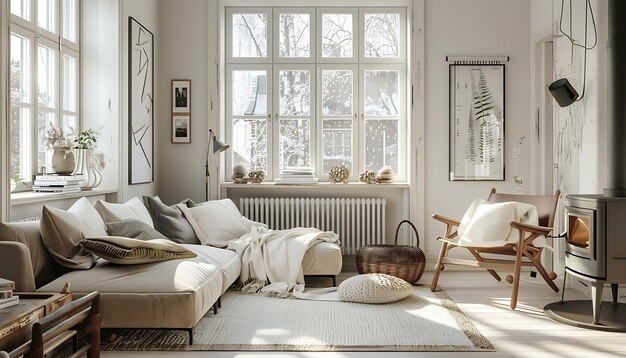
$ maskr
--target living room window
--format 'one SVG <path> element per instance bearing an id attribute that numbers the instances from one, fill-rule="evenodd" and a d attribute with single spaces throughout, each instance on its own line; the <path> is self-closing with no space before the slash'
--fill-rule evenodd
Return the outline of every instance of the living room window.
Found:
<path id="1" fill-rule="evenodd" d="M 51 155 L 42 140 L 50 126 L 61 128 L 66 132 L 70 127 L 79 130 L 79 60 L 80 56 L 79 37 L 79 7 L 78 0 L 11 0 L 10 5 L 10 118 L 10 173 L 13 178 L 19 178 L 26 183 L 31 182 L 34 174 L 50 166 Z"/>
<path id="2" fill-rule="evenodd" d="M 343 164 L 350 168 L 352 180 L 358 180 L 358 174 L 364 170 L 377 170 L 386 165 L 390 165 L 402 180 L 406 180 L 407 103 L 406 98 L 407 49 L 406 42 L 406 9 L 402 8 L 226 7 L 226 112 L 226 136 L 233 149 L 227 156 L 227 173 L 234 164 L 242 164 L 249 170 L 265 170 L 267 180 L 278 178 L 285 167 L 315 167 L 317 175 L 324 180 L 332 166 Z"/>

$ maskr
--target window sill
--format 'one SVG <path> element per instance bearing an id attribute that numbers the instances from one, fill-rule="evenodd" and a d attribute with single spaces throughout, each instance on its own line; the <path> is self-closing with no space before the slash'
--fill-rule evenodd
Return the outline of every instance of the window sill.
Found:
<path id="1" fill-rule="evenodd" d="M 225 183 L 221 183 L 219 188 L 226 189 L 270 189 L 274 188 L 279 189 L 312 189 L 335 188 L 344 188 L 348 190 L 355 189 L 374 189 L 378 190 L 391 189 L 406 189 L 410 188 L 410 184 L 407 182 L 401 182 L 382 184 L 368 184 L 357 182 L 351 182 L 344 184 L 336 184 L 328 182 L 323 182 L 307 184 L 287 184 L 271 182 L 265 182 L 258 184 L 253 184 L 249 183 L 245 184 L 236 184 L 229 182 Z"/>
<path id="2" fill-rule="evenodd" d="M 12 193 L 10 203 L 12 206 L 16 205 L 20 205 L 57 200 L 77 198 L 91 196 L 104 195 L 116 193 L 117 189 L 96 188 L 91 190 L 87 190 L 75 193 L 41 193 L 29 191 L 25 192 Z"/>

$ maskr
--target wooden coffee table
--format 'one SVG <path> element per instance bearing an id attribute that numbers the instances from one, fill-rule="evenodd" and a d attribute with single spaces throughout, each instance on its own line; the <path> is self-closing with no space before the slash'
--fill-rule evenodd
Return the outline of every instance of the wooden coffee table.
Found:
<path id="1" fill-rule="evenodd" d="M 19 304 L 11 307 L 0 309 L 0 350 L 9 350 L 30 339 L 30 328 L 33 323 L 53 312 L 60 307 L 72 301 L 72 293 L 58 293 L 30 292 L 15 292 L 14 294 L 19 296 Z"/>

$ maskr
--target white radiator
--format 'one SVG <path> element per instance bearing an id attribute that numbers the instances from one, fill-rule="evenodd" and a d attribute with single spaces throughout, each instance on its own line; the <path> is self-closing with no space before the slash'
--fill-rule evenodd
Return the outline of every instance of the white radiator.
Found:
<path id="1" fill-rule="evenodd" d="M 342 254 L 347 255 L 353 255 L 359 247 L 369 244 L 383 244 L 385 232 L 385 213 L 386 199 L 376 198 L 240 198 L 240 210 L 243 215 L 252 220 L 267 224 L 270 229 L 284 229 L 296 227 L 314 227 L 324 231 L 333 231 L 339 235 L 341 242 Z"/>

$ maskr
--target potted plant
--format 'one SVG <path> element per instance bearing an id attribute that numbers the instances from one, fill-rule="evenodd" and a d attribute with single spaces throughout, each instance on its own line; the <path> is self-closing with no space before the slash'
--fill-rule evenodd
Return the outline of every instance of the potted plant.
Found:
<path id="1" fill-rule="evenodd" d="M 77 161 L 74 173 L 83 175 L 83 179 L 81 182 L 81 188 L 84 190 L 88 190 L 98 186 L 101 183 L 102 177 L 100 170 L 102 166 L 100 162 L 100 155 L 94 155 L 93 151 L 96 147 L 98 132 L 92 129 L 88 129 L 79 133 L 74 140 L 74 152 L 76 153 Z"/>
<path id="2" fill-rule="evenodd" d="M 65 134 L 62 128 L 57 129 L 52 123 L 48 130 L 47 130 L 43 140 L 49 150 L 53 150 L 53 154 L 51 162 L 53 172 L 57 174 L 68 174 L 72 173 L 75 167 L 75 160 L 74 155 L 71 150 L 72 142 L 69 136 Z"/>

